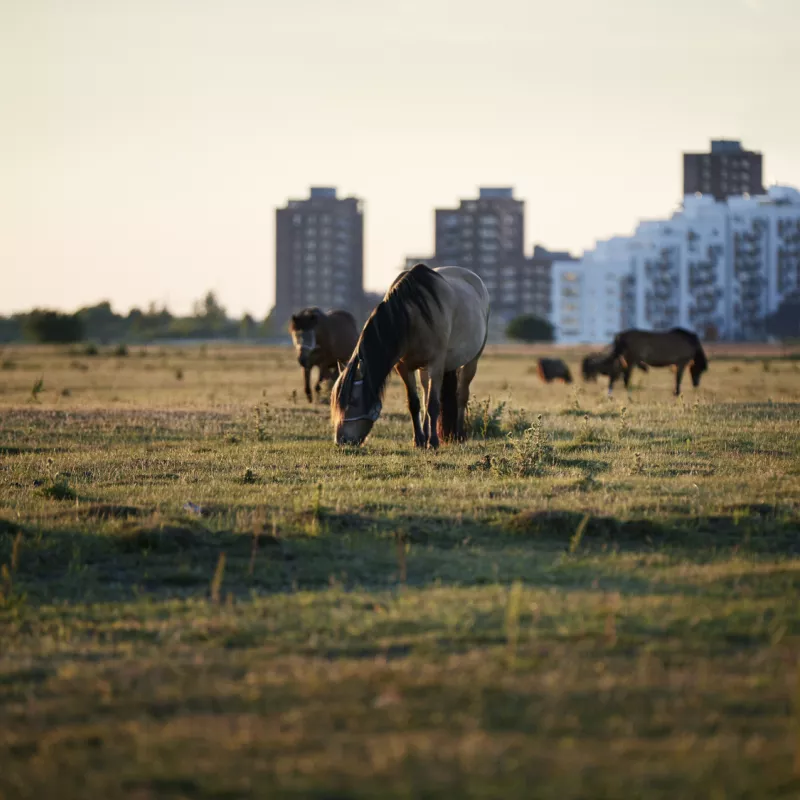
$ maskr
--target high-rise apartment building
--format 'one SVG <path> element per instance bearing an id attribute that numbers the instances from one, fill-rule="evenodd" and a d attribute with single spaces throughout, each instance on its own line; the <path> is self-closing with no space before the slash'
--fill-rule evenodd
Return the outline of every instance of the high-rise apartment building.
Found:
<path id="1" fill-rule="evenodd" d="M 763 160 L 761 153 L 744 150 L 740 142 L 733 140 L 713 140 L 710 153 L 687 153 L 683 154 L 684 170 L 683 195 L 697 194 L 712 195 L 718 201 L 743 194 L 759 195 L 764 193 L 762 182 Z"/>
<path id="2" fill-rule="evenodd" d="M 309 199 L 288 201 L 286 206 L 276 210 L 276 296 L 274 317 L 278 326 L 283 328 L 293 312 L 308 306 L 318 306 L 323 309 L 338 308 L 348 310 L 358 318 L 364 316 L 363 269 L 363 202 L 356 197 L 338 198 L 335 187 L 311 187 Z"/>
<path id="3" fill-rule="evenodd" d="M 482 278 L 489 292 L 493 319 L 501 325 L 520 314 L 535 314 L 544 318 L 549 317 L 551 297 L 551 270 L 554 259 L 570 259 L 567 253 L 553 253 L 537 245 L 532 258 L 526 256 L 524 250 L 525 225 L 524 214 L 524 201 L 514 198 L 512 188 L 481 187 L 477 198 L 461 200 L 457 208 L 435 209 L 435 254 L 431 257 L 406 258 L 406 269 L 421 261 L 431 266 L 455 265 L 471 269 Z"/>

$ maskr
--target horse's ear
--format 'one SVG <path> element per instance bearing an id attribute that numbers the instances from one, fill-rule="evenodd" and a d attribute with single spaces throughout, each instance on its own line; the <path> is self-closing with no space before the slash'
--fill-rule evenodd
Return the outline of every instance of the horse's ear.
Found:
<path id="1" fill-rule="evenodd" d="M 346 363 L 340 360 L 337 360 L 337 367 L 339 375 L 340 375 L 344 372 L 346 365 Z"/>

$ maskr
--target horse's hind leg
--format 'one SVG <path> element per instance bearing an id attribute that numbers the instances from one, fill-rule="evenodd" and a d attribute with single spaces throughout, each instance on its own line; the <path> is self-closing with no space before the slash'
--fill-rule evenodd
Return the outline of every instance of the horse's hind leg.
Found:
<path id="1" fill-rule="evenodd" d="M 430 432 L 428 442 L 429 447 L 436 450 L 440 444 L 438 427 L 441 405 L 440 397 L 444 371 L 440 366 L 433 367 L 429 365 L 428 370 L 429 379 L 428 383 L 427 402 L 427 422 Z"/>
<path id="2" fill-rule="evenodd" d="M 685 363 L 680 363 L 676 365 L 675 375 L 676 373 L 676 384 L 674 393 L 678 397 L 681 393 L 681 384 L 683 375 L 686 365 Z"/>
<path id="3" fill-rule="evenodd" d="M 423 434 L 419 416 L 421 408 L 420 400 L 418 395 L 416 383 L 416 373 L 409 371 L 405 365 L 400 362 L 396 366 L 396 371 L 403 381 L 406 388 L 409 412 L 411 416 L 414 433 L 414 442 L 416 447 L 424 447 L 426 443 L 426 438 Z"/>
<path id="4" fill-rule="evenodd" d="M 310 384 L 310 375 L 311 369 L 307 367 L 304 370 L 304 390 L 309 403 L 313 402 L 312 394 Z"/>

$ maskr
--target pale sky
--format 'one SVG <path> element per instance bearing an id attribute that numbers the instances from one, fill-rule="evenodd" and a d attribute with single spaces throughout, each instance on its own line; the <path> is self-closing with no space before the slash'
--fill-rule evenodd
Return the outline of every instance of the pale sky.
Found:
<path id="1" fill-rule="evenodd" d="M 681 151 L 706 149 L 711 138 L 737 138 L 765 155 L 765 181 L 800 185 L 800 0 L 403 0 L 50 0 L 0 0 L 0 314 L 41 306 L 72 310 L 107 298 L 118 312 L 154 301 L 182 314 L 210 288 L 231 313 L 263 317 L 274 301 L 274 209 L 289 197 L 306 197 L 310 185 L 331 185 L 365 200 L 366 284 L 384 290 L 407 254 L 427 254 L 433 250 L 433 209 L 475 195 L 479 185 L 511 185 L 526 204 L 526 251 L 535 243 L 579 253 L 599 238 L 631 232 L 638 219 L 669 215 L 681 197 Z"/>

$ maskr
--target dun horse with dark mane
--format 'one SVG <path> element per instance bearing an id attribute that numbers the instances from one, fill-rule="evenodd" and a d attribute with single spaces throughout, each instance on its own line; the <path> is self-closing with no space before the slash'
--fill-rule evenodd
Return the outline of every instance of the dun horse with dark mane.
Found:
<path id="1" fill-rule="evenodd" d="M 310 376 L 312 367 L 318 367 L 319 374 L 314 390 L 319 400 L 322 381 L 328 379 L 332 384 L 337 375 L 337 363 L 346 363 L 352 353 L 358 338 L 358 331 L 355 320 L 348 311 L 336 310 L 326 313 L 317 307 L 307 308 L 292 316 L 289 327 L 296 349 L 299 363 L 304 371 L 304 390 L 309 402 L 313 402 L 310 384 Z"/>
<path id="2" fill-rule="evenodd" d="M 698 388 L 702 373 L 708 368 L 708 362 L 700 341 L 696 334 L 682 328 L 676 327 L 665 331 L 646 331 L 635 329 L 626 330 L 616 335 L 613 344 L 610 357 L 621 365 L 624 384 L 628 388 L 630 376 L 634 366 L 648 365 L 654 367 L 673 366 L 676 374 L 675 395 L 680 395 L 681 383 L 684 371 L 688 365 L 694 388 Z M 610 377 L 609 394 L 616 377 L 613 373 Z"/>
<path id="3" fill-rule="evenodd" d="M 416 446 L 436 448 L 441 440 L 460 440 L 465 438 L 464 417 L 471 384 L 488 335 L 489 297 L 486 287 L 475 273 L 459 267 L 443 267 L 433 270 L 421 263 L 396 279 L 363 328 L 352 356 L 334 386 L 331 396 L 331 411 L 336 443 L 358 445 L 364 441 L 381 412 L 383 391 L 391 370 L 395 369 L 405 384 Z M 421 407 L 416 385 L 416 370 L 421 372 L 424 395 L 424 421 L 420 421 Z"/>

